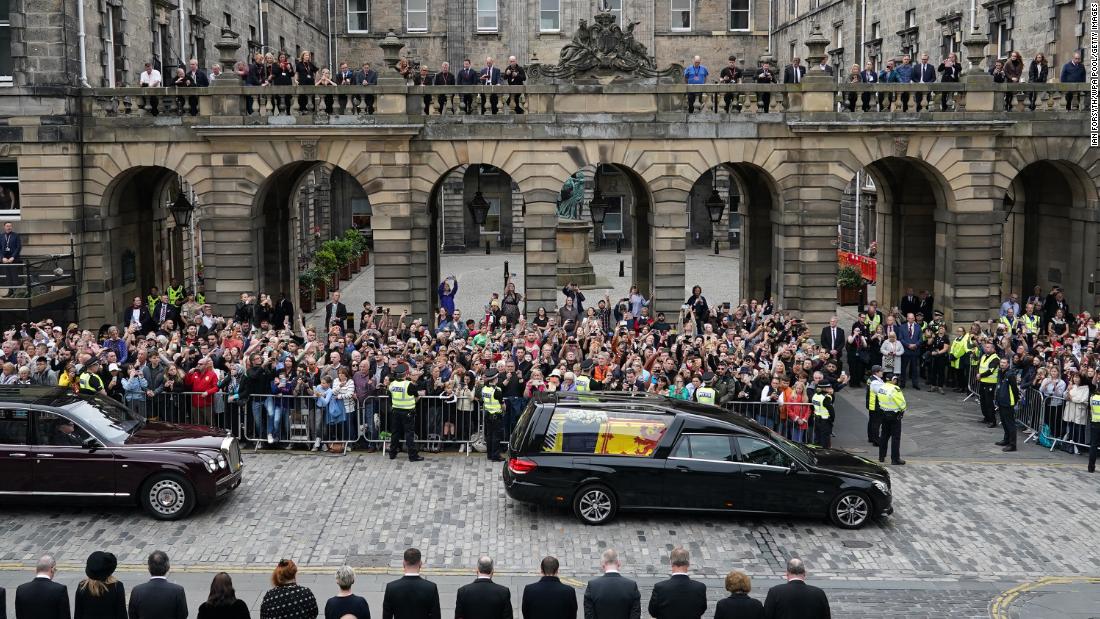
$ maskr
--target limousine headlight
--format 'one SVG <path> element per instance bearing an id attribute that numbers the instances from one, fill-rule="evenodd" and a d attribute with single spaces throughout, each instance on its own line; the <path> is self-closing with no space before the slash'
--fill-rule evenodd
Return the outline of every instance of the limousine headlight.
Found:
<path id="1" fill-rule="evenodd" d="M 222 460 L 222 464 L 224 467 L 224 458 L 220 455 L 216 458 L 208 454 L 199 451 L 198 455 L 203 462 L 206 469 L 212 473 L 218 469 L 219 465 L 218 460 Z"/>
<path id="2" fill-rule="evenodd" d="M 890 490 L 889 486 L 885 483 L 877 480 L 873 482 L 874 487 L 880 491 L 883 495 L 890 496 Z"/>

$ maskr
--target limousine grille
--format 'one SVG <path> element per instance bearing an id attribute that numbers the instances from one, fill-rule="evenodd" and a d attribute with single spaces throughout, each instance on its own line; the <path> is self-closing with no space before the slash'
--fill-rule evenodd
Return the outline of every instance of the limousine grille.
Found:
<path id="1" fill-rule="evenodd" d="M 226 458 L 230 472 L 236 472 L 242 467 L 241 452 L 239 442 L 236 438 L 230 437 L 222 443 L 222 450 Z"/>

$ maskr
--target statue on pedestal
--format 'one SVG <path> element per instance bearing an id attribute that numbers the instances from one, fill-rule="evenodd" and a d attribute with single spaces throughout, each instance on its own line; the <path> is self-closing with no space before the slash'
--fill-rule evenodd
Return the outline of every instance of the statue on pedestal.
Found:
<path id="1" fill-rule="evenodd" d="M 559 195 L 557 206 L 557 210 L 559 219 L 570 220 L 580 220 L 580 214 L 581 204 L 584 194 L 584 176 L 582 171 L 578 171 L 565 181 Z"/>

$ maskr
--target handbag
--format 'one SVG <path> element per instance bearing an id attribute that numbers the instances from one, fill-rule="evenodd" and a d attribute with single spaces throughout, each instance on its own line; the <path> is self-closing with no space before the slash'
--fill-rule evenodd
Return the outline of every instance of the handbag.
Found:
<path id="1" fill-rule="evenodd" d="M 1049 424 L 1043 424 L 1041 431 L 1038 438 L 1038 443 L 1043 447 L 1049 448 L 1053 446 L 1053 441 L 1050 433 L 1050 429 Z"/>

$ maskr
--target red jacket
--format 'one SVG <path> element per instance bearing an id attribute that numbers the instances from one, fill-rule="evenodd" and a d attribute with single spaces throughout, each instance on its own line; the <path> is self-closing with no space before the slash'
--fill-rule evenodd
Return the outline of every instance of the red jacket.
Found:
<path id="1" fill-rule="evenodd" d="M 213 401 L 213 394 L 219 390 L 217 386 L 218 380 L 216 373 L 210 369 L 200 372 L 195 368 L 185 376 L 184 382 L 188 391 L 192 393 L 192 407 L 208 407 L 212 405 Z"/>

